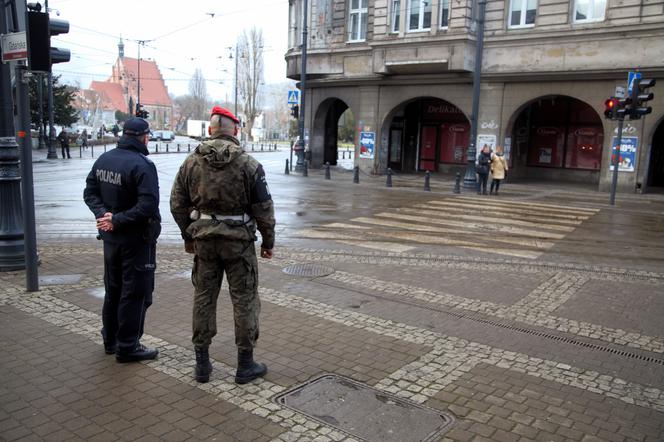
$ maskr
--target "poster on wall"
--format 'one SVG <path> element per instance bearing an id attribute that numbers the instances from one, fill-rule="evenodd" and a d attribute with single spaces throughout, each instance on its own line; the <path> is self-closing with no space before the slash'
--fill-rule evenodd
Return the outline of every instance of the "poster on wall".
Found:
<path id="1" fill-rule="evenodd" d="M 511 137 L 506 137 L 504 140 L 504 154 L 506 161 L 510 162 L 511 152 Z"/>
<path id="2" fill-rule="evenodd" d="M 481 134 L 477 136 L 477 158 L 484 147 L 484 146 L 488 146 L 491 152 L 495 151 L 497 138 L 496 135 L 488 134 Z"/>
<path id="3" fill-rule="evenodd" d="M 636 154 L 638 142 L 638 137 L 622 137 L 621 142 L 619 160 L 619 171 L 630 172 L 634 172 L 635 170 Z M 617 152 L 617 137 L 613 137 L 612 142 L 612 153 L 610 167 L 611 172 L 614 168 L 615 156 Z"/>
<path id="4" fill-rule="evenodd" d="M 551 164 L 552 160 L 552 153 L 553 149 L 551 148 L 539 148 L 539 155 L 538 162 L 541 164 Z"/>
<path id="5" fill-rule="evenodd" d="M 375 150 L 375 132 L 360 132 L 360 153 L 359 157 L 367 159 L 373 159 Z"/>

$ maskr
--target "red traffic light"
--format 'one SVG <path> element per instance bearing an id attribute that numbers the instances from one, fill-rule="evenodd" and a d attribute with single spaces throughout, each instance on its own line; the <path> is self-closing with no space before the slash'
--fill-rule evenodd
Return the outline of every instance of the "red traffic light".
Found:
<path id="1" fill-rule="evenodd" d="M 614 98 L 610 98 L 612 99 L 607 99 L 605 102 L 605 106 L 607 110 L 612 110 L 618 106 L 618 100 Z"/>

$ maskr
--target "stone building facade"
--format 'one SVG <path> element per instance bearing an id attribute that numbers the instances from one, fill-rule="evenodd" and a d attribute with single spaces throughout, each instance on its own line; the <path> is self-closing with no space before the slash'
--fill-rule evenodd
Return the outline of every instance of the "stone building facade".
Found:
<path id="1" fill-rule="evenodd" d="M 651 114 L 642 119 L 625 122 L 625 142 L 618 184 L 622 191 L 664 190 L 664 0 L 487 0 L 477 145 L 504 145 L 514 177 L 595 183 L 601 191 L 609 187 L 611 175 L 611 146 L 617 123 L 604 118 L 604 102 L 620 86 L 626 86 L 628 71 L 638 70 L 644 77 L 657 79 Z M 350 107 L 357 123 L 356 162 L 366 172 L 383 173 L 388 167 L 405 172 L 428 170 L 445 172 L 464 170 L 469 139 L 472 102 L 472 79 L 475 63 L 478 0 L 309 0 L 306 123 L 313 166 L 336 162 L 336 121 Z M 290 0 L 289 49 L 286 55 L 288 77 L 300 79 L 303 0 Z"/>

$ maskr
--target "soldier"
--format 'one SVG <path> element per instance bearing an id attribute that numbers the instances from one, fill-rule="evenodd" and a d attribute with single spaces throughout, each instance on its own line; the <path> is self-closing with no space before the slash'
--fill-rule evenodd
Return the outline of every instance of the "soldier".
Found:
<path id="1" fill-rule="evenodd" d="M 211 113 L 209 132 L 211 138 L 198 146 L 182 165 L 175 179 L 170 198 L 171 212 L 181 231 L 187 253 L 195 253 L 192 274 L 194 289 L 193 318 L 193 342 L 196 354 L 195 380 L 207 383 L 212 370 L 208 350 L 216 331 L 216 304 L 225 270 L 234 311 L 235 341 L 238 348 L 238 364 L 235 383 L 243 384 L 265 375 L 267 371 L 265 364 L 254 362 L 253 349 L 259 336 L 259 320 L 258 274 L 256 253 L 254 245 L 256 228 L 260 231 L 262 238 L 261 257 L 270 259 L 273 254 L 275 220 L 273 205 L 262 166 L 253 158 L 244 152 L 236 138 L 239 122 L 236 116 L 225 108 L 215 106 Z"/>
<path id="2" fill-rule="evenodd" d="M 124 132 L 115 149 L 101 155 L 94 164 L 86 182 L 84 200 L 97 219 L 97 227 L 104 242 L 104 271 L 105 297 L 102 313 L 104 349 L 107 354 L 116 354 L 117 362 L 130 362 L 157 358 L 158 350 L 146 347 L 140 343 L 147 309 L 152 303 L 154 284 L 156 241 L 161 229 L 160 225 L 158 176 L 155 165 L 146 158 L 149 126 L 145 120 L 134 117 L 125 122 Z"/>

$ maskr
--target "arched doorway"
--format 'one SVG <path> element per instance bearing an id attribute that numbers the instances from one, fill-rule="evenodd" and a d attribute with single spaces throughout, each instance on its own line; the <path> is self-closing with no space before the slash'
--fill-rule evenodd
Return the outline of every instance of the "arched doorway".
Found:
<path id="1" fill-rule="evenodd" d="M 408 172 L 428 170 L 436 172 L 441 164 L 456 165 L 465 165 L 470 129 L 470 123 L 461 110 L 453 104 L 438 98 L 418 98 L 402 104 L 392 111 L 389 121 L 389 136 L 387 165 L 394 170 Z"/>
<path id="2" fill-rule="evenodd" d="M 601 168 L 604 131 L 602 122 L 596 111 L 590 106 L 582 101 L 571 97 L 558 95 L 554 96 L 541 97 L 527 104 L 517 113 L 505 144 L 506 154 L 515 175 L 522 177 L 570 181 L 599 182 L 599 173 Z"/>
<path id="3" fill-rule="evenodd" d="M 313 131 L 314 137 L 312 148 L 318 147 L 322 147 L 322 151 L 312 152 L 314 157 L 313 160 L 314 165 L 319 166 L 327 162 L 331 165 L 336 165 L 338 157 L 338 147 L 340 140 L 339 136 L 341 130 L 341 135 L 342 141 L 348 142 L 348 126 L 355 128 L 355 123 L 353 114 L 349 107 L 343 100 L 336 98 L 331 98 L 322 102 L 315 114 Z M 351 135 L 354 137 L 354 130 Z"/>
<path id="4" fill-rule="evenodd" d="M 664 192 L 664 118 L 658 125 L 653 137 L 650 156 L 648 176 L 648 186 L 651 191 Z"/>

